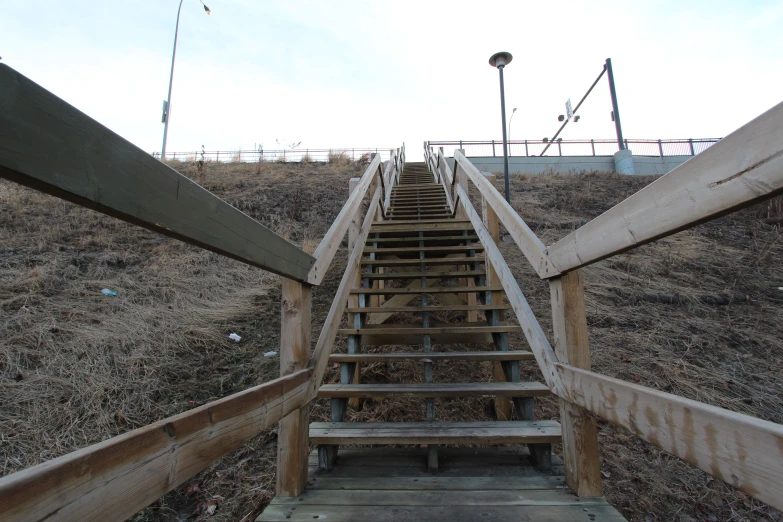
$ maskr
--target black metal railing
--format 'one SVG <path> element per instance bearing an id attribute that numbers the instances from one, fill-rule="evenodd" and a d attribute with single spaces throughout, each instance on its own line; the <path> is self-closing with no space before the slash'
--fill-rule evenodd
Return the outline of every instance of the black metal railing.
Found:
<path id="1" fill-rule="evenodd" d="M 705 150 L 719 141 L 719 137 L 712 139 L 662 139 L 654 140 L 624 139 L 625 147 L 631 150 L 634 156 L 662 157 L 669 156 L 693 156 Z M 556 140 L 546 152 L 546 156 L 613 156 L 618 150 L 617 140 L 611 139 L 592 140 Z M 465 139 L 455 141 L 429 141 L 429 145 L 435 147 L 443 147 L 446 155 L 451 156 L 455 148 L 465 149 L 465 157 L 503 157 L 503 142 L 499 140 L 470 141 Z M 540 156 L 550 142 L 542 140 L 512 140 L 509 144 L 509 156 Z"/>

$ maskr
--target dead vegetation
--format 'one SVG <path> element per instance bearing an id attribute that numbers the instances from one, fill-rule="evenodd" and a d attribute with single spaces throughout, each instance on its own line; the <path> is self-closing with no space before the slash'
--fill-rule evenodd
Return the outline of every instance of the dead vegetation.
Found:
<path id="1" fill-rule="evenodd" d="M 279 348 L 279 283 L 277 277 L 7 182 L 0 182 L 0 431 L 0 455 L 5 475 L 278 376 L 278 359 L 261 355 Z M 593 365 L 595 371 L 777 422 L 783 422 L 782 325 L 781 202 L 778 198 L 584 269 Z M 610 424 L 599 422 L 605 495 L 628 518 L 635 521 L 780 520 L 780 514 Z M 312 252 L 347 198 L 348 179 L 362 172 L 363 166 L 336 158 L 328 163 L 179 164 L 175 167 L 250 215 Z M 274 432 L 270 431 L 221 460 L 135 517 L 139 520 L 251 520 L 273 496 L 276 453 Z M 548 245 L 655 179 L 587 173 L 579 176 L 514 177 L 512 204 Z M 507 235 L 500 247 L 546 332 L 551 326 L 548 286 L 536 277 Z M 424 401 L 367 401 L 349 417 L 358 420 L 422 420 Z M 347 252 L 342 249 L 314 298 L 313 333 L 316 339 L 344 268 Z M 437 420 L 471 420 L 493 417 L 490 400 L 436 401 Z M 421 382 L 424 374 L 418 366 L 398 363 L 367 366 L 362 377 L 367 382 Z M 459 363 L 448 370 L 435 366 L 435 382 L 492 379 L 492 366 Z M 541 401 L 541 418 L 558 418 L 554 401 Z M 328 419 L 328 403 L 317 400 L 312 420 Z M 526 347 L 523 337 L 514 335 L 511 347 Z M 117 298 L 100 294 L 101 288 L 118 289 Z M 226 338 L 234 331 L 243 337 L 239 344 Z M 540 379 L 530 365 L 528 379 Z M 331 367 L 326 380 L 338 377 Z"/>

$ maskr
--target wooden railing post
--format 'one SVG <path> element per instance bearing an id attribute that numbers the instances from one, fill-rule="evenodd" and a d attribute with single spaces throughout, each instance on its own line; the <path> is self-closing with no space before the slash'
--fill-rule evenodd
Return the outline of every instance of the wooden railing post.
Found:
<path id="1" fill-rule="evenodd" d="M 498 217 L 485 198 L 482 196 L 481 200 L 483 221 L 488 230 L 493 241 L 497 244 L 500 238 Z M 500 420 L 511 420 L 512 410 L 512 400 L 508 397 L 501 397 L 499 396 L 494 398 L 494 404 L 496 416 Z M 485 261 L 486 275 L 486 286 L 498 286 L 501 284 L 492 263 L 488 260 Z M 493 376 L 495 381 L 500 382 L 506 381 L 501 362 L 495 361 L 493 364 Z M 492 305 L 502 303 L 503 293 L 499 291 L 490 293 Z M 504 321 L 504 312 L 500 310 L 486 312 L 489 320 L 492 313 L 497 314 L 496 318 L 498 323 Z M 485 172 L 484 177 L 494 186 L 496 175 Z"/>
<path id="2" fill-rule="evenodd" d="M 567 484 L 579 496 L 602 496 L 599 454 L 595 419 L 586 409 L 559 398 L 562 432 L 563 457 Z M 583 283 L 580 269 L 550 280 L 550 287 L 553 317 L 554 348 L 559 361 L 580 368 L 590 370 L 590 359 Z"/>
<path id="3" fill-rule="evenodd" d="M 360 221 L 361 217 L 358 212 L 352 216 L 348 231 L 348 251 L 352 252 L 356 239 L 358 236 L 360 228 Z M 361 179 L 362 178 L 351 178 L 349 181 L 349 198 L 357 188 Z"/>
<path id="4" fill-rule="evenodd" d="M 362 216 L 360 211 L 361 206 L 351 218 L 351 222 L 348 233 L 349 235 L 349 241 L 348 245 L 349 257 L 354 248 L 357 239 L 360 233 Z M 348 307 L 358 308 L 359 298 L 358 294 L 351 294 L 348 299 Z M 356 363 L 354 373 L 353 384 L 360 384 L 360 363 Z M 349 197 L 358 185 L 360 178 L 352 178 L 349 182 Z M 360 403 L 358 398 L 351 398 L 349 401 L 349 406 L 357 410 Z M 360 278 L 360 274 L 357 274 L 357 282 L 355 287 L 359 287 L 361 282 Z M 382 267 L 378 267 L 378 270 L 381 271 Z M 381 280 L 379 284 L 383 283 Z"/>
<path id="5" fill-rule="evenodd" d="M 312 299 L 311 286 L 288 279 L 282 279 L 281 314 L 280 363 L 281 377 L 307 367 L 311 356 L 310 350 L 311 310 Z M 289 497 L 300 495 L 308 481 L 309 423 L 310 407 L 308 403 L 280 420 L 278 427 L 277 456 L 277 496 Z"/>

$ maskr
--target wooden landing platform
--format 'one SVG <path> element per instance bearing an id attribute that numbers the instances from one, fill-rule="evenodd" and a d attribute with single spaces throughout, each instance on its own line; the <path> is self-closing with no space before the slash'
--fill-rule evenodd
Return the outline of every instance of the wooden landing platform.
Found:
<path id="1" fill-rule="evenodd" d="M 310 454 L 309 483 L 304 493 L 298 497 L 277 497 L 256 520 L 289 522 L 318 520 L 335 521 L 364 521 L 383 522 L 424 520 L 437 522 L 500 521 L 542 521 L 622 522 L 626 520 L 602 498 L 578 498 L 565 485 L 561 461 L 553 456 L 552 473 L 541 473 L 529 463 L 527 448 L 440 448 L 439 471 L 433 474 L 426 471 L 427 450 L 423 448 L 346 448 L 340 447 L 337 465 L 332 472 L 320 472 L 317 467 L 317 452 Z"/>

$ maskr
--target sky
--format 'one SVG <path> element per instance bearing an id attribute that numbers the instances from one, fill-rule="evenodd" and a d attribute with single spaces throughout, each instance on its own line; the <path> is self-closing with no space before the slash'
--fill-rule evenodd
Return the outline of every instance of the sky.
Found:
<path id="1" fill-rule="evenodd" d="M 600 72 L 607 57 L 612 58 L 624 135 L 628 139 L 721 138 L 783 100 L 783 1 L 536 1 L 311 1 L 207 0 L 212 15 L 207 16 L 198 0 L 183 0 L 179 33 L 167 151 L 251 149 L 261 143 L 266 150 L 301 141 L 300 148 L 362 147 L 387 148 L 405 144 L 409 159 L 421 158 L 422 141 L 502 139 L 498 71 L 487 63 L 493 52 L 509 51 L 514 59 L 505 69 L 506 111 L 517 108 L 510 129 L 512 139 L 538 139 L 554 135 L 567 98 L 575 105 Z M 3 0 L 0 10 L 0 55 L 2 61 L 148 152 L 160 151 L 162 138 L 161 107 L 167 93 L 178 0 Z M 605 76 L 579 111 L 581 120 L 566 127 L 562 139 L 613 139 L 610 92 Z"/>

